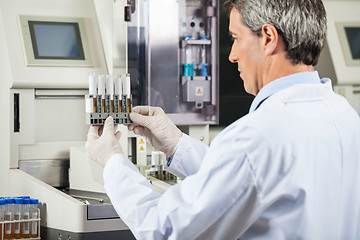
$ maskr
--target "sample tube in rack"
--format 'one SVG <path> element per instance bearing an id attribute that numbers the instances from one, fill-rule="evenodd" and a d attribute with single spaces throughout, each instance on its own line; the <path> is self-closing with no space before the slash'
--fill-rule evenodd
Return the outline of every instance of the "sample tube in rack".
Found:
<path id="1" fill-rule="evenodd" d="M 192 51 L 193 51 L 192 47 L 190 45 L 186 45 L 185 50 L 185 56 L 184 71 L 183 75 L 186 76 L 194 76 L 194 64 L 193 55 Z M 186 35 L 185 38 L 185 40 L 189 40 L 192 39 L 192 35 Z"/>
<path id="2" fill-rule="evenodd" d="M 123 95 L 122 86 L 122 80 L 121 75 L 116 75 L 115 80 L 115 94 L 116 102 L 115 106 L 117 106 L 117 109 L 114 109 L 114 112 L 122 112 L 122 93 Z"/>
<path id="3" fill-rule="evenodd" d="M 111 116 L 114 120 L 114 124 L 127 124 L 131 123 L 129 115 L 132 109 L 132 99 L 130 89 L 131 89 L 130 82 L 130 74 L 118 75 L 107 75 L 101 74 L 97 75 L 91 73 L 89 76 L 89 95 L 85 95 L 86 109 L 86 123 L 93 125 L 103 125 L 107 117 Z M 92 99 L 96 99 L 96 105 L 91 106 Z M 95 83 L 97 78 L 97 84 Z"/>
<path id="4" fill-rule="evenodd" d="M 114 106 L 114 83 L 113 76 L 111 75 L 107 75 L 106 78 L 106 97 L 105 108 L 105 112 L 109 113 L 112 112 L 113 112 Z"/>
<path id="5" fill-rule="evenodd" d="M 22 219 L 25 220 L 29 220 L 30 218 L 30 197 L 23 197 L 23 202 L 22 215 Z M 29 222 L 26 221 L 21 223 L 20 234 L 21 238 L 29 238 L 30 236 L 30 222 Z"/>
<path id="6" fill-rule="evenodd" d="M 96 78 L 96 73 L 92 72 L 90 72 L 88 77 L 89 85 L 89 96 L 86 100 L 86 112 L 91 113 L 96 112 L 97 107 L 96 90 L 97 81 Z"/>
<path id="7" fill-rule="evenodd" d="M 6 200 L 4 198 L 0 198 L 0 222 L 3 222 L 5 219 L 4 212 L 5 214 Z M 0 240 L 3 240 L 4 234 L 3 229 L 3 225 L 4 224 L 0 223 Z"/>
<path id="8" fill-rule="evenodd" d="M 38 227 L 38 221 L 34 220 L 39 218 L 38 210 L 38 206 L 39 200 L 37 199 L 30 199 L 30 209 L 31 219 L 33 219 L 33 221 L 31 221 L 30 234 L 30 235 L 32 238 L 36 238 L 39 236 Z"/>
<path id="9" fill-rule="evenodd" d="M 97 112 L 100 113 L 104 113 L 105 111 L 105 75 L 101 74 L 99 75 L 98 76 L 98 87 L 97 104 Z"/>
<path id="10" fill-rule="evenodd" d="M 201 69 L 200 74 L 200 76 L 204 76 L 207 77 L 208 75 L 207 66 L 208 68 L 208 63 L 206 63 L 206 49 L 205 45 L 201 45 L 201 56 L 200 71 Z M 203 40 L 207 40 L 207 36 L 206 35 L 202 35 L 201 38 Z M 204 32 L 203 34 L 205 34 Z"/>
<path id="11" fill-rule="evenodd" d="M 24 199 L 16 197 L 18 198 L 14 198 L 14 222 L 15 220 L 14 227 L 14 238 L 19 239 L 20 237 L 20 220 L 22 220 L 22 214 L 23 200 Z"/>
<path id="12" fill-rule="evenodd" d="M 5 221 L 12 221 L 14 220 L 13 215 L 13 210 L 14 204 L 15 202 L 13 198 L 6 198 L 6 202 L 5 213 L 4 212 L 5 217 Z M 5 223 L 4 235 L 4 239 L 13 239 L 14 237 L 14 223 Z"/>
<path id="13" fill-rule="evenodd" d="M 131 89 L 130 74 L 125 74 L 123 77 L 123 93 L 126 97 L 126 112 L 130 113 L 131 111 L 132 100 L 131 99 Z"/>

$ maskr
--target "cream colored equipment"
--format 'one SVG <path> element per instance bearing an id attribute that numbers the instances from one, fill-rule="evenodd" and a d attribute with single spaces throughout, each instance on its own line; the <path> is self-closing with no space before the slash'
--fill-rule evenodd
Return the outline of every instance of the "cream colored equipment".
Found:
<path id="1" fill-rule="evenodd" d="M 0 39 L 1 107 L 4 114 L 1 120 L 2 130 L 0 138 L 1 149 L 0 154 L 0 195 L 9 196 L 19 196 L 28 195 L 40 199 L 42 239 L 105 239 L 118 238 L 133 239 L 132 234 L 115 212 L 101 186 L 93 187 L 97 184 L 87 179 L 88 173 L 79 172 L 77 177 L 83 179 L 84 189 L 69 189 L 69 175 L 73 177 L 76 171 L 69 173 L 69 160 L 78 165 L 87 155 L 81 155 L 86 138 L 88 127 L 85 123 L 85 108 L 84 97 L 88 92 L 88 72 L 126 74 L 126 33 L 123 12 L 125 1 L 103 0 L 55 0 L 51 1 L 43 0 L 38 1 L 16 0 L 15 1 L 0 1 Z M 113 28 L 120 32 L 113 35 Z M 71 42 L 75 48 L 68 49 Z M 113 11 L 118 13 L 113 18 Z M 117 64 L 114 68 L 113 58 Z"/>
<path id="2" fill-rule="evenodd" d="M 204 142 L 209 143 L 209 124 L 217 124 L 219 115 L 218 76 L 218 24 L 219 0 L 161 0 L 157 1 L 89 0 L 40 0 L 34 1 L 22 0 L 0 1 L 0 97 L 2 112 L 0 142 L 0 194 L 6 196 L 28 195 L 40 200 L 42 239 L 130 239 L 135 238 L 115 212 L 102 186 L 102 169 L 94 162 L 88 161 L 84 148 L 88 126 L 85 117 L 85 95 L 89 94 L 88 76 L 90 72 L 101 74 L 122 74 L 131 73 L 134 106 L 147 104 L 161 106 L 175 123 L 182 126 L 184 132 Z M 139 137 L 127 132 L 125 126 L 118 126 L 124 129 L 121 140 L 125 152 L 143 173 L 149 169 L 148 160 L 152 150 Z M 153 185 L 162 193 L 170 186 L 157 179 L 152 179 Z"/>

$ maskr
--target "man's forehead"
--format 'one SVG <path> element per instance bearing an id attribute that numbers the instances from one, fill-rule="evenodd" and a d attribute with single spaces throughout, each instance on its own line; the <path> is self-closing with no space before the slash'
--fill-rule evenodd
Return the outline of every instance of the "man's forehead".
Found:
<path id="1" fill-rule="evenodd" d="M 239 11 L 239 10 L 234 7 L 230 12 L 229 16 L 230 20 L 233 19 L 238 19 L 236 20 L 242 19 L 241 15 Z"/>
<path id="2" fill-rule="evenodd" d="M 230 13 L 229 22 L 229 34 L 232 35 L 236 35 L 236 29 L 237 29 L 239 24 L 241 24 L 242 20 L 241 16 L 238 10 L 234 8 L 233 8 Z"/>

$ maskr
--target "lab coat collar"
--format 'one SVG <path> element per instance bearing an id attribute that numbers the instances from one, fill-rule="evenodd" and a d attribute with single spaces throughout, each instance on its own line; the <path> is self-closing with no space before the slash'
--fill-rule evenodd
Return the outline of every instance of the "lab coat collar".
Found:
<path id="1" fill-rule="evenodd" d="M 313 72 L 303 72 L 285 76 L 270 82 L 262 88 L 254 99 L 251 105 L 249 112 L 250 113 L 256 110 L 267 98 L 276 93 L 282 90 L 293 86 L 299 84 L 323 84 L 329 81 L 329 79 L 324 79 L 320 80 L 317 70 Z"/>

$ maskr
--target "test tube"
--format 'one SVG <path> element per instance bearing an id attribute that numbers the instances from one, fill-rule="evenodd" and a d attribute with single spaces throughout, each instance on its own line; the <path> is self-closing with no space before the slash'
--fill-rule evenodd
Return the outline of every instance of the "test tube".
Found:
<path id="1" fill-rule="evenodd" d="M 22 220 L 22 211 L 23 199 L 21 198 L 15 198 L 14 201 L 14 221 L 17 221 L 14 224 L 14 236 L 16 239 L 20 238 L 20 220 Z"/>
<path id="2" fill-rule="evenodd" d="M 123 80 L 123 92 L 125 96 L 126 94 L 127 102 L 127 107 L 126 112 L 130 112 L 132 110 L 130 109 L 131 103 L 131 89 L 130 74 L 125 74 Z"/>
<path id="3" fill-rule="evenodd" d="M 205 45 L 201 45 L 201 55 L 200 72 L 200 76 L 204 76 L 207 77 L 208 75 L 207 66 L 208 68 L 208 63 L 206 63 L 206 49 Z M 202 36 L 201 34 L 201 39 L 203 40 L 207 40 L 207 37 L 204 32 Z"/>
<path id="4" fill-rule="evenodd" d="M 1 222 L 5 220 L 4 213 L 5 213 L 6 201 L 4 198 L 0 198 L 0 222 Z M 4 235 L 3 230 L 3 224 L 0 223 L 0 240 L 3 240 Z"/>
<path id="5" fill-rule="evenodd" d="M 29 220 L 30 216 L 30 197 L 23 197 L 22 219 L 25 220 Z M 30 223 L 28 222 L 22 222 L 21 226 L 21 230 L 20 234 L 21 238 L 29 238 L 30 236 Z"/>
<path id="6" fill-rule="evenodd" d="M 97 98 L 100 103 L 98 101 L 97 106 L 100 106 L 100 109 L 97 109 L 97 112 L 105 112 L 105 75 L 101 74 L 99 75 L 98 76 L 98 96 Z"/>
<path id="7" fill-rule="evenodd" d="M 155 170 L 155 177 L 161 180 L 165 180 L 165 174 L 163 170 L 163 161 L 164 163 L 163 155 L 165 155 L 165 154 L 159 151 L 152 151 L 151 156 L 151 165 L 154 166 Z"/>
<path id="8" fill-rule="evenodd" d="M 193 54 L 193 50 L 191 46 L 192 45 L 187 44 L 185 47 L 185 56 L 184 71 L 183 75 L 186 76 L 193 76 L 194 74 L 194 65 Z M 185 36 L 185 40 L 189 40 L 193 38 L 194 37 L 190 34 Z"/>
<path id="9" fill-rule="evenodd" d="M 154 166 L 159 165 L 159 159 L 160 159 L 159 155 L 159 151 L 152 151 L 151 154 L 151 165 L 152 165 Z"/>
<path id="10" fill-rule="evenodd" d="M 116 75 L 115 80 L 115 95 L 118 96 L 118 107 L 117 112 L 122 112 L 122 93 L 123 95 L 122 88 L 122 80 L 121 75 Z"/>
<path id="11" fill-rule="evenodd" d="M 205 45 L 201 45 L 201 63 L 206 63 L 206 49 Z M 202 35 L 204 36 L 201 36 L 202 41 L 203 40 L 207 40 L 207 36 L 206 35 Z"/>
<path id="12" fill-rule="evenodd" d="M 32 222 L 31 220 L 30 236 L 33 238 L 37 238 L 39 236 L 38 229 L 38 221 L 34 219 L 38 219 L 38 203 L 39 203 L 38 199 L 30 199 L 30 203 L 31 207 L 30 206 L 30 211 Z"/>
<path id="13" fill-rule="evenodd" d="M 86 112 L 96 112 L 96 105 L 97 107 L 96 98 L 96 83 L 97 85 L 96 77 L 96 73 L 94 72 L 90 72 L 88 77 L 89 85 L 89 103 L 86 104 L 87 107 Z"/>
<path id="14" fill-rule="evenodd" d="M 113 75 L 107 75 L 106 80 L 106 94 L 108 99 L 107 100 L 107 111 L 105 112 L 113 112 L 114 104 L 114 82 Z"/>
<path id="15" fill-rule="evenodd" d="M 159 171 L 158 167 L 159 163 L 159 152 L 157 151 L 152 151 L 151 154 L 151 164 L 154 171 L 154 177 L 157 178 L 159 177 L 159 172 L 157 171 Z"/>
<path id="16" fill-rule="evenodd" d="M 5 216 L 5 221 L 12 221 L 14 220 L 13 216 L 13 212 L 14 202 L 15 202 L 13 198 L 6 198 Z M 4 239 L 13 239 L 14 237 L 14 223 L 6 223 L 5 226 L 5 230 Z"/>

